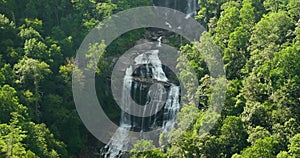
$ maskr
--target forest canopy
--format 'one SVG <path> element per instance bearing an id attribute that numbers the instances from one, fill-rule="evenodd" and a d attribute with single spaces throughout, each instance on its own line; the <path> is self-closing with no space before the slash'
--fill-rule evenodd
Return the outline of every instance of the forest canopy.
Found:
<path id="1" fill-rule="evenodd" d="M 185 105 L 178 114 L 177 124 L 182 125 L 188 120 L 189 114 L 196 117 L 187 130 L 172 130 L 171 135 L 180 133 L 178 138 L 168 140 L 170 145 L 159 148 L 154 147 L 151 141 L 138 141 L 128 154 L 134 157 L 187 157 L 216 158 L 220 157 L 245 158 L 295 158 L 300 157 L 300 19 L 300 0 L 198 0 L 199 9 L 194 18 L 206 28 L 208 33 L 219 48 L 224 62 L 228 86 L 226 92 L 226 98 L 221 115 L 210 132 L 201 133 L 199 130 L 206 115 L 212 92 L 209 72 L 203 58 L 195 46 L 187 42 L 178 35 L 170 33 L 164 33 L 165 43 L 179 48 L 181 54 L 189 58 L 189 63 L 197 74 L 199 82 L 195 96 L 200 100 L 199 105 Z M 99 153 L 104 144 L 96 139 L 85 127 L 79 117 L 74 104 L 72 92 L 72 74 L 76 52 L 87 33 L 99 23 L 113 14 L 134 7 L 152 5 L 150 0 L 0 0 L 0 157 L 28 157 L 32 158 L 73 157 L 99 157 Z M 138 40 L 149 38 L 149 33 L 157 31 L 152 28 L 145 28 L 131 31 L 121 36 L 106 48 L 105 55 L 98 64 L 99 69 L 96 74 L 99 82 L 99 87 L 105 87 L 110 65 L 113 57 L 121 54 L 135 45 Z M 109 100 L 104 101 L 108 108 L 104 110 L 111 119 L 118 120 L 118 111 L 114 111 L 114 103 Z M 142 148 L 154 148 L 150 151 L 139 152 Z M 96 92 L 100 95 L 107 93 L 98 88 Z"/>

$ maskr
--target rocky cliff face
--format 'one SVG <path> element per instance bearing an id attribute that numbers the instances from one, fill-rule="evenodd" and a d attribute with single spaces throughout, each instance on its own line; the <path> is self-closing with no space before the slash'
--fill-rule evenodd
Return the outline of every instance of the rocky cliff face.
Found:
<path id="1" fill-rule="evenodd" d="M 117 87 L 118 89 L 115 95 L 117 98 L 121 98 L 119 105 L 123 109 L 127 109 L 129 112 L 121 111 L 120 114 L 119 127 L 113 135 L 110 141 L 101 151 L 101 156 L 105 158 L 111 158 L 120 157 L 132 148 L 136 140 L 141 139 L 149 139 L 154 141 L 154 143 L 158 145 L 159 133 L 150 135 L 146 132 L 156 130 L 162 133 L 168 134 L 175 125 L 176 115 L 180 108 L 180 89 L 179 85 L 176 85 L 176 75 L 167 67 L 162 64 L 160 53 L 164 52 L 161 47 L 157 46 L 159 42 L 155 43 L 147 43 L 142 46 L 137 45 L 132 53 L 123 55 L 116 64 L 113 74 L 114 78 L 111 80 L 113 87 Z M 135 103 L 133 102 L 143 105 L 141 109 L 129 107 Z M 162 86 L 155 86 L 156 83 L 160 84 Z M 149 112 L 153 112 L 153 115 L 148 115 Z M 132 114 L 137 112 L 139 116 Z M 116 81 L 124 81 L 120 83 Z M 133 134 L 131 131 L 137 132 Z M 156 88 L 151 88 L 153 86 Z"/>

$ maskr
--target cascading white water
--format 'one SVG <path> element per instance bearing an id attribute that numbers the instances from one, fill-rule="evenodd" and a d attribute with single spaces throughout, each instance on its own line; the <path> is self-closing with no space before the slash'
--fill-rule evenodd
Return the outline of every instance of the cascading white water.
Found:
<path id="1" fill-rule="evenodd" d="M 128 114 L 122 111 L 120 122 L 120 126 L 115 132 L 113 136 L 110 141 L 105 148 L 107 149 L 101 157 L 108 158 L 114 158 L 121 157 L 122 153 L 119 149 L 123 149 L 127 151 L 132 144 L 129 144 L 130 141 L 129 130 L 136 129 L 140 129 L 141 134 L 144 130 L 156 128 L 159 126 L 158 116 L 156 114 L 160 111 L 159 107 L 159 103 L 162 99 L 163 87 L 157 87 L 154 92 L 151 88 L 147 94 L 145 105 L 142 116 L 144 116 L 147 111 L 146 108 L 151 106 L 151 113 L 155 110 L 155 115 L 147 120 L 143 117 L 139 119 Z M 145 69 L 140 69 L 138 77 L 145 78 L 151 78 L 157 81 L 168 82 L 170 85 L 168 92 L 167 99 L 163 109 L 163 113 L 162 124 L 160 124 L 163 133 L 168 134 L 175 125 L 176 120 L 176 116 L 180 109 L 180 102 L 179 100 L 180 90 L 179 86 L 169 83 L 169 80 L 166 76 L 166 74 L 163 70 L 162 64 L 158 56 L 159 52 L 158 50 L 152 50 L 142 54 L 138 56 L 134 59 L 136 65 L 145 65 Z M 138 100 L 142 100 L 142 96 L 141 94 L 144 88 L 149 85 L 143 83 L 139 83 L 133 80 L 133 75 L 134 71 L 131 65 L 130 67 L 126 69 L 123 85 L 122 94 L 122 104 L 123 108 L 128 108 L 128 105 L 132 99 L 130 94 L 133 92 L 133 97 L 136 96 Z M 186 13 L 186 19 L 197 15 L 197 11 L 199 10 L 198 0 L 152 0 L 153 6 L 159 6 L 172 8 Z M 173 27 L 166 18 L 165 22 L 169 29 Z M 161 37 L 158 40 L 158 47 L 161 47 Z M 150 100 L 157 100 L 157 102 L 150 102 Z M 176 28 L 181 29 L 181 26 L 175 26 Z M 150 97 L 150 93 L 155 93 Z"/>
<path id="2" fill-rule="evenodd" d="M 197 8 L 198 10 L 197 5 L 197 1 L 199 0 L 186 0 L 189 2 L 187 4 L 186 15 L 187 13 L 186 18 L 189 18 L 194 16 L 197 15 Z"/>
<path id="3" fill-rule="evenodd" d="M 164 100 L 163 99 L 163 87 L 157 87 L 153 90 L 150 89 L 147 95 L 147 100 L 144 107 L 143 116 L 147 113 L 146 107 L 150 107 L 150 111 L 155 111 L 155 115 L 148 120 L 147 121 L 144 117 L 138 119 L 124 112 L 121 113 L 120 126 L 115 132 L 113 136 L 110 141 L 105 148 L 107 149 L 105 153 L 101 157 L 108 158 L 114 158 L 119 157 L 123 153 L 118 149 L 128 150 L 131 144 L 129 144 L 130 142 L 129 130 L 136 128 L 140 129 L 140 132 L 144 132 L 144 130 L 153 128 L 157 128 L 158 124 L 158 119 L 156 115 L 160 109 L 159 108 L 160 101 Z M 145 69 L 140 69 L 138 77 L 151 78 L 157 81 L 168 82 L 169 80 L 163 70 L 163 67 L 158 55 L 160 51 L 156 50 L 151 50 L 137 56 L 134 60 L 136 65 L 144 65 Z M 174 127 L 176 115 L 180 108 L 179 99 L 179 87 L 171 83 L 169 89 L 165 104 L 163 110 L 163 115 L 161 128 L 163 133 L 169 133 L 172 128 Z M 133 80 L 133 72 L 134 74 L 133 66 L 131 66 L 126 69 L 125 76 L 123 81 L 122 98 L 122 104 L 123 108 L 128 108 L 128 105 L 132 99 L 130 94 L 133 90 L 133 94 L 140 94 L 144 86 L 148 86 L 143 83 L 139 83 Z M 151 97 L 149 93 L 153 93 Z M 129 109 L 130 111 L 135 109 Z"/>
<path id="4" fill-rule="evenodd" d="M 197 11 L 201 10 L 200 9 L 198 4 L 198 0 L 152 0 L 152 4 L 155 6 L 158 6 L 171 8 L 182 12 L 186 14 L 187 15 L 186 18 L 192 17 L 196 15 L 197 15 Z M 165 15 L 167 14 L 166 12 Z"/>
<path id="5" fill-rule="evenodd" d="M 131 117 L 125 113 L 123 111 L 121 114 L 120 125 L 120 127 L 116 130 L 110 141 L 110 142 L 104 147 L 108 149 L 106 153 L 102 154 L 104 158 L 114 158 L 118 157 L 121 153 L 120 149 L 128 150 L 128 146 L 126 146 L 129 142 L 129 132 L 128 132 L 131 128 L 132 127 L 131 122 Z M 122 94 L 122 104 L 123 108 L 128 108 L 128 104 L 131 98 L 129 98 L 130 96 L 131 88 L 133 80 L 132 78 L 132 74 L 133 70 L 131 65 L 129 68 L 127 68 L 125 73 Z"/>
<path id="6" fill-rule="evenodd" d="M 174 126 L 176 122 L 176 116 L 179 110 L 180 110 L 179 95 L 179 86 L 176 86 L 172 84 L 172 85 L 170 88 L 170 90 L 169 95 L 164 108 L 164 112 L 163 127 L 163 133 L 169 133 Z"/>

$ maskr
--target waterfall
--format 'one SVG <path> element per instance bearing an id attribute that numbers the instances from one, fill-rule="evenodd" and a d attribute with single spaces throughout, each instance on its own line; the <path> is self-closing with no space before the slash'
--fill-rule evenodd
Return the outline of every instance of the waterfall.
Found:
<path id="1" fill-rule="evenodd" d="M 198 0 L 152 0 L 152 4 L 155 8 L 157 6 L 161 7 L 165 7 L 173 9 L 181 12 L 186 14 L 185 19 L 192 18 L 197 15 L 197 14 L 200 9 L 198 2 Z M 157 14 L 157 16 L 162 18 L 165 19 L 165 25 L 171 29 L 182 29 L 182 27 L 181 25 L 177 26 L 171 26 L 174 24 L 171 24 L 168 20 L 168 12 L 164 12 L 163 14 L 158 11 Z M 179 24 L 180 22 L 184 19 L 177 19 Z M 184 24 L 183 22 L 182 24 Z"/>
<path id="2" fill-rule="evenodd" d="M 162 133 L 169 133 L 174 126 L 176 119 L 176 115 L 180 108 L 179 99 L 179 87 L 172 83 L 169 84 L 172 85 L 168 88 L 166 101 L 164 105 L 163 109 L 159 109 L 159 104 L 163 99 L 164 87 L 157 87 L 153 90 L 149 89 L 146 97 L 145 106 L 143 113 L 144 116 L 147 111 L 145 107 L 150 107 L 150 111 L 155 111 L 155 114 L 149 118 L 145 117 L 138 118 L 130 115 L 124 112 L 121 113 L 120 124 L 118 129 L 116 130 L 109 143 L 105 146 L 101 156 L 107 158 L 115 158 L 119 157 L 123 154 L 121 150 L 128 151 L 133 144 L 130 144 L 130 139 L 129 130 L 139 129 L 140 133 L 156 128 L 161 128 Z M 130 104 L 131 97 L 131 93 L 133 94 L 133 98 L 136 99 L 145 100 L 142 96 L 143 90 L 150 84 L 144 83 L 139 83 L 138 81 L 134 81 L 133 78 L 136 77 L 150 78 L 158 81 L 165 82 L 170 82 L 166 75 L 163 69 L 163 66 L 159 58 L 159 50 L 151 50 L 138 55 L 134 60 L 135 64 L 126 68 L 125 75 L 123 80 L 122 97 L 122 104 L 123 108 L 128 108 L 127 104 Z M 159 111 L 162 111 L 162 116 L 161 118 L 157 115 Z M 139 69 L 133 70 L 133 66 L 140 66 Z M 128 110 L 134 110 L 133 108 Z"/>
<path id="3" fill-rule="evenodd" d="M 197 11 L 199 10 L 198 0 L 187 0 L 187 5 L 186 14 L 187 14 L 186 18 L 189 18 L 194 16 L 197 15 Z"/>
<path id="4" fill-rule="evenodd" d="M 150 107 L 151 112 L 155 111 L 154 116 L 148 117 L 136 117 L 128 114 L 122 111 L 121 115 L 119 128 L 116 130 L 109 143 L 103 148 L 101 157 L 108 158 L 115 158 L 122 157 L 123 151 L 127 151 L 133 146 L 130 141 L 129 130 L 138 131 L 142 133 L 147 131 L 159 128 L 161 129 L 161 133 L 168 134 L 176 124 L 176 116 L 180 109 L 180 101 L 179 97 L 180 93 L 180 89 L 178 85 L 171 83 L 163 69 L 163 66 L 159 58 L 159 50 L 151 50 L 138 55 L 134 60 L 135 64 L 128 67 L 125 71 L 125 76 L 123 81 L 122 96 L 122 108 L 127 108 L 132 99 L 144 104 L 144 108 L 141 116 L 145 116 L 147 107 Z M 194 17 L 199 9 L 198 0 L 152 0 L 153 5 L 171 8 L 185 13 L 187 18 Z M 156 89 L 147 89 L 152 84 L 148 83 L 143 83 L 133 80 L 134 77 L 147 78 L 162 82 L 167 82 L 171 85 L 168 87 L 166 101 L 162 109 L 159 109 L 159 104 L 163 96 L 165 87 L 156 87 Z M 173 28 L 166 18 L 165 24 L 170 28 Z M 158 47 L 161 47 L 161 36 L 158 40 Z M 139 69 L 134 70 L 133 67 L 141 65 Z M 182 26 L 174 26 L 180 30 Z M 146 96 L 142 95 L 146 92 Z M 135 109 L 127 109 L 129 111 Z"/>
<path id="5" fill-rule="evenodd" d="M 171 8 L 182 12 L 186 14 L 187 16 L 186 18 L 195 16 L 200 9 L 198 4 L 198 0 L 152 0 L 152 4 L 155 6 L 158 6 Z"/>
<path id="6" fill-rule="evenodd" d="M 169 133 L 174 126 L 176 122 L 176 116 L 180 109 L 179 96 L 179 86 L 172 85 L 170 88 L 170 90 L 168 98 L 166 102 L 166 104 L 164 108 L 164 116 L 163 129 L 163 133 Z"/>
<path id="7" fill-rule="evenodd" d="M 102 155 L 102 157 L 109 158 L 115 158 L 122 154 L 120 150 L 119 149 L 127 150 L 129 149 L 127 145 L 129 142 L 129 132 L 127 132 L 131 129 L 132 125 L 131 116 L 124 112 L 121 113 L 120 125 L 118 129 L 115 132 L 110 141 L 110 142 L 103 148 L 108 150 Z M 132 75 L 133 70 L 131 65 L 130 67 L 126 69 L 126 70 L 124 78 L 124 82 L 122 90 L 122 104 L 123 108 L 127 108 L 127 106 L 130 102 L 130 94 L 133 80 Z"/>

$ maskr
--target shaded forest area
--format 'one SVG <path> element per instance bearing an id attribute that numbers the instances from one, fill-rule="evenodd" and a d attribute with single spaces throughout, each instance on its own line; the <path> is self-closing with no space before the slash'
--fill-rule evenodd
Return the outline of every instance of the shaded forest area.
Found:
<path id="1" fill-rule="evenodd" d="M 200 85 L 196 94 L 200 99 L 199 105 L 185 105 L 178 115 L 177 121 L 179 128 L 170 133 L 181 136 L 176 139 L 169 139 L 170 145 L 159 149 L 154 147 L 151 141 L 139 141 L 129 153 L 134 157 L 190 157 L 215 158 L 222 157 L 245 158 L 296 158 L 300 157 L 300 19 L 300 0 L 199 0 L 200 9 L 195 19 L 205 26 L 222 53 L 226 71 L 228 83 L 226 99 L 221 116 L 211 131 L 200 135 L 199 130 L 206 116 L 205 111 L 209 105 L 211 90 L 209 73 L 203 58 L 194 46 L 187 44 L 181 46 L 180 53 L 189 59 L 189 63 L 197 73 Z M 99 150 L 103 145 L 86 130 L 76 111 L 71 90 L 73 62 L 76 51 L 86 34 L 97 24 L 114 13 L 133 7 L 151 5 L 151 0 L 4 0 L 0 0 L 0 157 L 28 157 L 32 158 L 41 157 L 97 157 Z M 145 38 L 146 28 L 132 31 L 123 35 L 112 43 L 106 50 L 108 56 L 120 54 L 133 46 L 138 39 Z M 105 60 L 99 63 L 98 78 L 105 77 L 107 68 L 111 63 Z M 196 116 L 188 130 L 179 130 L 181 126 L 188 122 L 191 115 Z M 166 44 L 178 46 L 178 37 L 171 35 Z M 117 114 L 113 113 L 112 109 L 107 109 L 110 117 L 115 118 Z M 137 151 L 150 148 L 154 150 L 141 153 Z"/>

